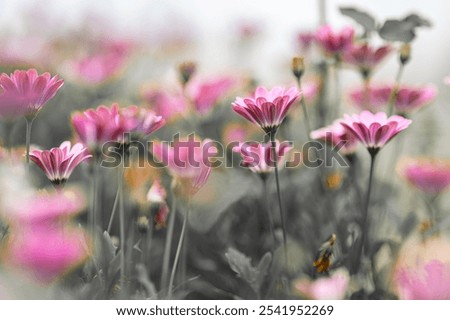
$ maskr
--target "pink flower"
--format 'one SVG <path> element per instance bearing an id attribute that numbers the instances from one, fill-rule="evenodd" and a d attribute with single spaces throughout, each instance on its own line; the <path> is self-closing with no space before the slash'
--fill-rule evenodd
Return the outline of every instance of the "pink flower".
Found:
<path id="1" fill-rule="evenodd" d="M 275 170 L 275 159 L 271 142 L 265 143 L 261 143 L 253 142 L 249 143 L 245 142 L 246 143 L 241 143 L 233 148 L 233 151 L 241 154 L 242 160 L 241 165 L 249 168 L 253 172 L 264 175 Z M 292 144 L 289 142 L 285 142 L 281 143 L 276 139 L 276 153 L 279 167 L 283 167 L 283 158 L 292 148 Z"/>
<path id="2" fill-rule="evenodd" d="M 180 184 L 184 193 L 189 196 L 195 195 L 203 186 L 206 182 L 211 172 L 212 165 L 209 157 L 214 157 L 217 153 L 217 149 L 211 140 L 207 139 L 199 141 L 190 136 L 188 140 L 177 140 L 170 146 L 167 144 L 155 141 L 152 147 L 153 155 L 166 166 L 171 174 Z"/>
<path id="3" fill-rule="evenodd" d="M 123 140 L 123 133 L 128 132 L 136 126 L 136 121 L 131 118 L 126 118 L 120 115 L 118 104 L 114 104 L 110 107 L 101 105 L 96 109 L 89 109 L 83 112 L 77 112 L 72 115 L 72 124 L 80 141 L 90 149 L 99 147 L 103 143 L 110 141 L 119 141 Z"/>
<path id="4" fill-rule="evenodd" d="M 445 84 L 450 85 L 450 76 L 448 76 L 444 78 L 444 82 Z"/>
<path id="5" fill-rule="evenodd" d="M 237 80 L 230 77 L 220 77 L 201 81 L 195 79 L 188 83 L 188 93 L 192 100 L 195 108 L 197 112 L 201 114 L 205 114 L 209 112 L 219 101 L 222 98 L 229 93 L 232 88 L 236 85 Z"/>
<path id="6" fill-rule="evenodd" d="M 374 68 L 384 59 L 385 59 L 392 50 L 392 48 L 387 45 L 377 48 L 371 47 L 367 43 L 363 44 L 353 44 L 344 52 L 343 57 L 344 61 L 357 67 L 367 76 L 370 71 Z"/>
<path id="7" fill-rule="evenodd" d="M 407 86 L 402 86 L 398 89 L 394 105 L 396 113 L 401 114 L 407 114 L 416 111 L 425 106 L 433 101 L 437 94 L 436 88 L 431 85 L 426 86 L 417 87 Z M 372 86 L 358 88 L 351 91 L 349 96 L 352 103 L 361 110 L 369 110 L 373 112 L 380 111 L 387 107 L 393 90 L 393 85 L 370 85 Z"/>
<path id="8" fill-rule="evenodd" d="M 341 54 L 351 46 L 353 42 L 354 30 L 352 27 L 346 27 L 342 28 L 339 32 L 335 32 L 330 25 L 324 25 L 316 32 L 315 39 L 319 45 L 327 54 L 334 55 Z"/>
<path id="9" fill-rule="evenodd" d="M 400 132 L 407 128 L 411 123 L 412 121 L 397 115 L 392 116 L 388 118 L 385 112 L 381 112 L 374 114 L 368 111 L 363 111 L 359 114 L 354 114 L 350 116 L 346 114 L 340 122 L 349 133 L 354 135 L 356 139 L 366 146 L 369 151 L 375 153 Z"/>
<path id="10" fill-rule="evenodd" d="M 154 219 L 155 227 L 157 230 L 162 228 L 166 226 L 167 216 L 168 218 L 169 212 L 169 207 L 168 207 L 166 202 L 162 202 L 164 203 L 160 203 L 157 211 L 155 215 L 154 214 Z"/>
<path id="11" fill-rule="evenodd" d="M 267 133 L 271 132 L 278 129 L 285 117 L 288 111 L 295 101 L 300 97 L 301 94 L 294 86 L 287 90 L 281 87 L 275 87 L 270 91 L 263 87 L 258 87 L 252 97 L 244 98 L 237 97 L 235 101 L 232 104 L 234 111 L 246 119 L 258 125 Z"/>
<path id="12" fill-rule="evenodd" d="M 345 298 L 350 279 L 347 271 L 343 270 L 337 270 L 332 276 L 328 277 L 323 277 L 316 280 L 312 281 L 308 279 L 303 279 L 299 280 L 294 283 L 294 287 L 298 292 L 302 296 L 310 299 L 319 300 L 339 300 Z"/>
<path id="13" fill-rule="evenodd" d="M 312 131 L 310 134 L 311 139 L 321 140 L 335 147 L 337 146 L 340 147 L 338 150 L 345 154 L 355 153 L 358 141 L 354 135 L 348 132 L 344 126 L 337 120 L 329 126 L 319 129 Z"/>
<path id="14" fill-rule="evenodd" d="M 123 121 L 126 123 L 130 123 L 129 132 L 134 134 L 146 136 L 156 131 L 165 125 L 165 120 L 160 116 L 156 115 L 156 113 L 148 109 L 132 105 L 127 107 L 120 110 L 120 115 L 129 121 Z M 132 122 L 135 125 L 131 125 Z"/>
<path id="15" fill-rule="evenodd" d="M 353 89 L 349 94 L 350 102 L 356 107 L 361 110 L 368 110 L 372 112 L 378 112 L 384 110 L 387 106 L 393 89 L 391 85 L 372 85 L 365 87 L 361 87 Z"/>
<path id="16" fill-rule="evenodd" d="M 315 39 L 315 34 L 314 32 L 304 31 L 306 32 L 302 32 L 298 33 L 297 38 L 297 42 L 301 51 L 306 51 L 310 48 L 313 43 Z"/>
<path id="17" fill-rule="evenodd" d="M 396 96 L 395 107 L 396 113 L 403 114 L 408 114 L 419 109 L 432 102 L 435 98 L 437 94 L 437 89 L 432 85 L 427 86 L 417 87 L 405 86 L 400 87 L 398 91 Z"/>
<path id="18" fill-rule="evenodd" d="M 41 225 L 25 225 L 18 233 L 14 233 L 8 246 L 6 255 L 8 262 L 14 266 L 21 268 L 25 271 L 29 272 L 39 280 L 45 282 L 51 282 L 67 273 L 72 269 L 86 260 L 89 254 L 86 239 L 86 235 L 82 229 L 74 228 L 63 228 L 45 224 Z"/>
<path id="19" fill-rule="evenodd" d="M 71 217 L 79 213 L 85 207 L 86 201 L 84 194 L 79 189 L 70 188 L 63 191 L 52 193 L 41 193 L 29 195 L 20 202 L 11 203 L 11 204 L 7 206 L 8 211 L 8 215 L 5 214 L 5 219 L 8 219 L 11 223 L 19 228 L 24 225 L 51 224 L 62 220 L 66 220 Z"/>
<path id="20" fill-rule="evenodd" d="M 398 294 L 400 299 L 409 300 L 450 300 L 450 265 L 437 260 L 431 260 L 425 264 L 418 266 L 414 269 L 410 268 L 398 268 L 395 273 L 394 278 Z"/>
<path id="21" fill-rule="evenodd" d="M 154 111 L 168 121 L 175 118 L 178 115 L 182 114 L 186 112 L 187 106 L 186 100 L 182 94 L 176 93 L 169 93 L 163 90 L 155 88 L 151 88 L 145 90 L 142 95 L 145 101 L 151 106 Z"/>
<path id="22" fill-rule="evenodd" d="M 80 143 L 76 143 L 72 147 L 70 141 L 65 141 L 58 147 L 56 147 L 49 150 L 34 150 L 30 152 L 30 159 L 38 165 L 44 172 L 53 185 L 58 186 L 63 186 L 70 176 L 75 168 L 83 161 L 92 157 L 87 153 L 87 149 Z"/>
<path id="23" fill-rule="evenodd" d="M 49 100 L 53 98 L 64 83 L 64 81 L 55 76 L 52 77 L 48 72 L 39 75 L 35 69 L 17 70 L 8 76 L 4 73 L 0 75 L 0 117 L 11 119 L 23 116 L 31 119 L 35 118 L 37 114 Z"/>
<path id="24" fill-rule="evenodd" d="M 399 164 L 399 173 L 411 184 L 423 192 L 432 195 L 436 195 L 444 191 L 450 186 L 450 161 L 440 159 L 424 158 L 409 158 L 407 159 L 403 159 Z"/>

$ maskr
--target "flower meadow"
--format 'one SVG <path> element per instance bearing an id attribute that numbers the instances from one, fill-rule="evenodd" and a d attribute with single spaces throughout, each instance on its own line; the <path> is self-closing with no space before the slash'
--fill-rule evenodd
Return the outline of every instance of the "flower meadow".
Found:
<path id="1" fill-rule="evenodd" d="M 376 18 L 362 8 L 340 7 L 339 12 L 348 24 L 337 27 L 323 13 L 325 1 L 319 1 L 317 27 L 300 30 L 292 40 L 295 51 L 280 64 L 285 80 L 266 81 L 244 68 L 210 73 L 191 50 L 189 34 L 162 32 L 151 47 L 131 37 L 98 29 L 69 31 L 44 42 L 22 36 L 3 36 L 4 47 L 0 48 L 0 299 L 450 299 L 450 243 L 447 194 L 450 184 L 450 159 L 430 152 L 438 131 L 428 117 L 439 97 L 438 86 L 450 90 L 448 76 L 438 84 L 410 82 L 407 70 L 430 62 L 415 60 L 415 42 L 434 28 L 431 20 L 416 13 L 383 20 Z M 243 22 L 234 32 L 235 42 L 227 49 L 243 56 L 263 34 L 258 23 Z M 170 81 L 161 75 L 142 81 L 132 75 L 153 73 L 163 67 L 170 71 Z M 389 61 L 393 67 L 380 77 L 379 70 Z M 348 73 L 358 80 L 347 84 Z M 418 130 L 424 144 L 417 141 Z"/>

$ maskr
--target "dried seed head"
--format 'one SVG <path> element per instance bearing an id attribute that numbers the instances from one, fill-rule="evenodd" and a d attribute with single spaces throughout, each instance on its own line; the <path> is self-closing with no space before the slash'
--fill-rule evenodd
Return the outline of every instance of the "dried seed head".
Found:
<path id="1" fill-rule="evenodd" d="M 402 65 L 404 65 L 409 61 L 411 53 L 411 47 L 409 43 L 403 43 L 400 49 L 400 61 Z"/>
<path id="2" fill-rule="evenodd" d="M 291 68 L 294 75 L 297 79 L 301 78 L 303 74 L 305 69 L 304 62 L 304 58 L 299 56 L 295 56 L 297 57 L 293 57 L 292 62 Z"/>
<path id="3" fill-rule="evenodd" d="M 189 62 L 184 62 L 179 65 L 178 67 L 178 71 L 181 83 L 184 87 L 189 81 L 193 75 L 196 71 L 196 64 L 193 62 L 187 61 Z"/>

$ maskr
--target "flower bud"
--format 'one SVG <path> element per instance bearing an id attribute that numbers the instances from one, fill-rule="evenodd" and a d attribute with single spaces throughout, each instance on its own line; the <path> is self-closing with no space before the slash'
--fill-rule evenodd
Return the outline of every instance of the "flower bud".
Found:
<path id="1" fill-rule="evenodd" d="M 187 61 L 189 62 L 184 62 L 179 65 L 178 67 L 178 71 L 181 83 L 184 87 L 189 81 L 193 75 L 196 71 L 196 63 L 192 62 Z"/>
<path id="2" fill-rule="evenodd" d="M 402 65 L 404 65 L 409 61 L 411 53 L 411 47 L 409 43 L 403 43 L 400 49 L 400 61 Z"/>
<path id="3" fill-rule="evenodd" d="M 301 78 L 303 74 L 305 69 L 304 62 L 304 58 L 299 56 L 295 56 L 297 57 L 293 57 L 292 62 L 291 68 L 294 75 L 297 79 Z"/>

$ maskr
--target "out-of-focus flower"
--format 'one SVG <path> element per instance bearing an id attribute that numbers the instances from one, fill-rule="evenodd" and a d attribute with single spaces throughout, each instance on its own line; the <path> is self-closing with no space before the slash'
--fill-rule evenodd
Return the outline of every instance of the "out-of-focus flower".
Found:
<path id="1" fill-rule="evenodd" d="M 343 28 L 339 31 L 334 31 L 330 25 L 324 25 L 317 30 L 315 37 L 316 41 L 319 45 L 327 54 L 332 55 L 338 55 L 343 53 L 353 44 L 354 29 L 349 26 Z"/>
<path id="2" fill-rule="evenodd" d="M 195 109 L 199 114 L 203 115 L 207 113 L 223 98 L 230 93 L 231 89 L 236 86 L 237 80 L 233 78 L 229 77 L 219 77 L 214 79 L 204 80 L 199 80 L 195 79 L 190 82 L 187 89 L 188 93 L 192 100 Z"/>
<path id="3" fill-rule="evenodd" d="M 362 44 L 353 44 L 344 52 L 343 57 L 343 61 L 352 65 L 356 66 L 361 72 L 365 78 L 369 76 L 372 70 L 378 65 L 392 52 L 392 48 L 387 45 L 376 48 L 370 46 L 366 43 Z"/>
<path id="4" fill-rule="evenodd" d="M 306 31 L 304 32 L 299 32 L 297 36 L 297 42 L 298 46 L 301 51 L 301 52 L 305 52 L 309 50 L 314 42 L 315 38 L 315 34 L 314 32 Z"/>
<path id="5" fill-rule="evenodd" d="M 267 133 L 271 132 L 278 129 L 292 105 L 301 95 L 295 86 L 287 90 L 281 87 L 275 87 L 269 91 L 264 87 L 258 87 L 252 97 L 245 98 L 237 97 L 235 101 L 232 104 L 234 111 L 246 119 L 258 125 Z"/>
<path id="6" fill-rule="evenodd" d="M 147 200 L 151 203 L 158 203 L 165 202 L 166 197 L 167 193 L 165 189 L 161 184 L 160 180 L 159 179 L 155 179 L 147 194 Z"/>
<path id="7" fill-rule="evenodd" d="M 260 143 L 254 142 L 248 143 L 241 143 L 233 148 L 233 151 L 240 153 L 242 160 L 241 165 L 249 168 L 253 172 L 257 173 L 265 177 L 266 174 L 275 170 L 275 159 L 271 142 L 265 143 Z M 289 142 L 285 142 L 281 143 L 276 139 L 276 151 L 278 162 L 278 166 L 280 169 L 283 165 L 283 158 L 292 148 L 292 144 Z"/>
<path id="8" fill-rule="evenodd" d="M 169 209 L 167 205 L 166 200 L 167 193 L 165 189 L 162 185 L 159 179 L 155 179 L 147 194 L 147 200 L 150 204 L 152 211 L 155 211 L 153 220 L 155 224 L 156 229 L 161 229 L 159 228 L 165 227 L 166 221 L 169 213 Z"/>
<path id="9" fill-rule="evenodd" d="M 152 151 L 154 156 L 167 167 L 169 171 L 179 184 L 184 195 L 191 196 L 195 195 L 202 186 L 206 183 L 212 168 L 210 157 L 214 157 L 217 153 L 217 149 L 209 138 L 201 141 L 189 137 L 187 140 L 178 140 L 173 142 L 172 146 L 157 141 L 153 142 Z"/>
<path id="10" fill-rule="evenodd" d="M 448 85 L 450 85 L 450 76 L 444 78 L 444 83 Z"/>
<path id="11" fill-rule="evenodd" d="M 329 277 L 322 277 L 316 280 L 305 279 L 301 279 L 294 282 L 294 290 L 298 293 L 303 297 L 310 299 L 319 300 L 339 300 L 345 298 L 350 279 L 348 272 L 344 268 L 336 271 Z"/>
<path id="12" fill-rule="evenodd" d="M 351 103 L 356 107 L 361 110 L 368 110 L 372 112 L 378 112 L 383 110 L 387 107 L 392 91 L 393 87 L 390 85 L 370 85 L 359 87 L 354 89 L 349 92 L 349 98 Z"/>
<path id="13" fill-rule="evenodd" d="M 393 290 L 397 293 L 400 299 L 432 299 L 437 300 L 446 299 L 450 299 L 450 259 L 447 253 L 450 249 L 450 242 L 445 236 L 435 236 L 424 239 L 420 237 L 411 238 L 404 243 L 399 253 L 392 277 Z"/>
<path id="14" fill-rule="evenodd" d="M 395 109 L 396 113 L 401 114 L 409 114 L 427 105 L 432 102 L 435 98 L 437 94 L 437 90 L 432 84 L 427 86 L 416 87 L 406 86 L 401 86 L 397 92 L 396 96 L 395 105 Z"/>
<path id="15" fill-rule="evenodd" d="M 120 108 L 120 116 L 125 118 L 124 123 L 129 123 L 130 127 L 128 128 L 129 132 L 138 136 L 146 136 L 156 131 L 165 125 L 165 120 L 160 116 L 151 110 L 145 108 L 132 105 L 125 108 Z"/>
<path id="16" fill-rule="evenodd" d="M 371 153 L 375 153 L 399 133 L 408 127 L 412 121 L 397 115 L 390 116 L 389 119 L 385 112 L 381 112 L 374 114 L 368 111 L 362 111 L 359 115 L 357 114 L 350 115 L 345 114 L 343 119 L 339 121 L 349 133 L 354 135 L 356 139 L 360 141 Z"/>
<path id="17" fill-rule="evenodd" d="M 319 140 L 329 144 L 334 147 L 338 146 L 340 148 L 338 150 L 344 154 L 354 153 L 356 150 L 358 142 L 354 134 L 350 133 L 340 122 L 338 119 L 329 126 L 312 131 L 310 134 L 311 139 Z"/>
<path id="18" fill-rule="evenodd" d="M 398 170 L 399 174 L 403 177 L 412 185 L 423 192 L 430 195 L 434 196 L 446 190 L 450 185 L 450 161 L 448 160 L 433 158 L 406 158 L 399 161 Z"/>
<path id="19" fill-rule="evenodd" d="M 129 132 L 136 126 L 135 119 L 121 116 L 120 113 L 118 104 L 114 104 L 110 107 L 102 105 L 95 109 L 91 109 L 81 112 L 77 112 L 72 115 L 71 121 L 78 138 L 84 144 L 91 150 L 98 148 L 102 144 L 109 141 L 119 141 L 123 140 L 123 132 Z"/>
<path id="20" fill-rule="evenodd" d="M 159 179 L 159 170 L 153 165 L 148 162 L 146 158 L 142 154 L 142 158 L 135 158 L 133 156 L 130 160 L 130 166 L 125 168 L 124 176 L 124 180 L 128 188 L 129 195 L 144 211 L 148 204 L 147 195 L 148 191 L 151 184 L 155 179 Z"/>
<path id="21" fill-rule="evenodd" d="M 398 88 L 395 98 L 394 108 L 396 113 L 401 114 L 409 114 L 420 109 L 433 101 L 437 94 L 437 91 L 435 87 L 431 85 L 425 86 L 418 86 L 416 87 L 403 85 Z M 350 92 L 349 97 L 352 104 L 362 110 L 368 110 L 374 112 L 380 111 L 388 106 L 394 87 L 395 86 L 387 84 L 389 85 L 372 85 L 355 89 Z"/>
<path id="22" fill-rule="evenodd" d="M 15 229 L 7 246 L 6 253 L 3 258 L 7 260 L 7 263 L 25 270 L 29 272 L 39 280 L 45 282 L 49 282 L 53 281 L 67 273 L 86 260 L 89 255 L 85 232 L 81 229 L 70 227 L 62 227 L 45 224 L 39 224 L 37 225 L 25 225 L 19 230 Z"/>
<path id="23" fill-rule="evenodd" d="M 186 98 L 181 93 L 170 93 L 161 89 L 155 88 L 148 88 L 143 91 L 142 95 L 146 103 L 148 103 L 156 113 L 162 116 L 166 121 L 170 121 L 180 115 L 186 112 L 187 108 Z"/>
<path id="24" fill-rule="evenodd" d="M 48 72 L 39 75 L 35 69 L 17 70 L 12 74 L 8 75 L 4 73 L 0 75 L 0 117 L 11 119 L 23 116 L 30 119 L 34 119 L 39 112 L 49 100 L 53 98 L 64 83 L 57 75 L 52 77 Z"/>
<path id="25" fill-rule="evenodd" d="M 226 125 L 223 132 L 223 137 L 222 139 L 225 145 L 232 145 L 232 143 L 250 141 L 253 137 L 259 133 L 259 131 L 256 127 L 251 124 L 247 122 L 243 123 L 235 122 L 231 122 Z"/>
<path id="26" fill-rule="evenodd" d="M 49 150 L 33 150 L 30 154 L 30 159 L 40 167 L 55 187 L 63 186 L 69 178 L 75 168 L 83 161 L 92 157 L 87 153 L 87 149 L 80 143 L 77 143 L 72 146 L 70 141 L 65 141 L 58 147 L 56 147 Z"/>
<path id="27" fill-rule="evenodd" d="M 84 82 L 91 85 L 97 85 L 112 79 L 120 73 L 125 67 L 129 57 L 132 45 L 121 41 L 113 42 L 103 41 L 100 46 L 95 52 L 72 60 L 68 62 L 69 73 L 75 78 L 79 79 Z"/>

